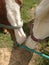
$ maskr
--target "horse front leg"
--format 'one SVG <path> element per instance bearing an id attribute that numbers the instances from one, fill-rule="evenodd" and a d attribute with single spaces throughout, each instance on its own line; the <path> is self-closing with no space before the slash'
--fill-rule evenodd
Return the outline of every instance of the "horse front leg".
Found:
<path id="1" fill-rule="evenodd" d="M 25 41 L 26 37 L 26 36 L 22 28 L 22 27 L 19 29 L 14 29 L 15 37 L 16 41 L 20 44 L 21 44 Z M 21 22 L 19 23 L 20 22 L 15 20 L 15 15 L 14 17 L 13 12 L 9 11 L 8 11 L 7 15 L 9 23 L 13 26 L 16 27 L 14 26 L 18 26 L 22 23 Z M 14 34 L 13 33 L 13 35 L 14 35 Z M 14 38 L 14 37 L 13 36 L 13 38 Z M 18 24 L 19 24 L 19 25 L 18 25 Z"/>

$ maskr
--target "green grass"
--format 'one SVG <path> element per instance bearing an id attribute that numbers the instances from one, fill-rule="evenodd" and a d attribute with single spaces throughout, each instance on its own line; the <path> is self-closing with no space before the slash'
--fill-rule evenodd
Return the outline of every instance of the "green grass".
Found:
<path id="1" fill-rule="evenodd" d="M 13 47 L 13 41 L 11 40 L 11 36 L 8 34 L 4 34 L 0 32 L 0 48 L 11 47 Z"/>
<path id="2" fill-rule="evenodd" d="M 27 23 L 30 17 L 31 16 L 27 13 L 29 9 L 30 10 L 32 7 L 36 7 L 35 6 L 38 2 L 38 0 L 23 0 L 23 4 L 22 11 L 22 18 L 25 23 Z"/>

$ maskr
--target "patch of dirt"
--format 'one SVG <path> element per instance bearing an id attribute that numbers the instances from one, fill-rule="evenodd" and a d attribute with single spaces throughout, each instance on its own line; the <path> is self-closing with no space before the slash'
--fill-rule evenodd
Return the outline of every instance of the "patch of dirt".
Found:
<path id="1" fill-rule="evenodd" d="M 38 59 L 39 56 L 34 53 L 29 64 L 27 65 L 38 65 L 38 63 L 39 63 L 37 59 Z"/>
<path id="2" fill-rule="evenodd" d="M 23 49 L 19 48 L 14 49 L 13 47 L 13 49 L 5 48 L 0 48 L 0 65 L 28 65 L 29 62 L 32 56 L 32 53 L 30 53 Z"/>
<path id="3" fill-rule="evenodd" d="M 11 54 L 11 51 L 7 48 L 0 48 L 0 65 L 8 65 L 9 63 L 10 58 Z"/>

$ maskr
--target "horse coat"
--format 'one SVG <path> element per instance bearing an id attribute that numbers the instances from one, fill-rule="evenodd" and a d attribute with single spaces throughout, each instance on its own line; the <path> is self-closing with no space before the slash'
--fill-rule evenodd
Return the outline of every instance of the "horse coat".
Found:
<path id="1" fill-rule="evenodd" d="M 8 25 L 16 26 L 23 25 L 23 23 L 21 19 L 20 9 L 22 4 L 22 0 L 0 0 L 0 23 Z M 17 40 L 18 43 L 23 43 L 25 41 L 26 37 L 26 36 L 22 28 L 21 26 L 21 28 L 16 30 L 17 29 L 11 30 L 9 30 L 9 31 L 11 35 L 15 42 Z"/>

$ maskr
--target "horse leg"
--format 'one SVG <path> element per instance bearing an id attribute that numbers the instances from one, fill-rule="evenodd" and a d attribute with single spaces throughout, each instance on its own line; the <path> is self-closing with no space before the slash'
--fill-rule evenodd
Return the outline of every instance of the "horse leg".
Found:
<path id="1" fill-rule="evenodd" d="M 45 1 L 47 0 L 42 0 L 41 2 L 37 7 L 35 12 L 36 16 L 35 14 L 35 19 L 34 23 L 33 32 L 34 36 L 38 39 L 44 39 L 49 36 L 49 27 L 48 29 L 49 25 L 49 0 Z"/>

